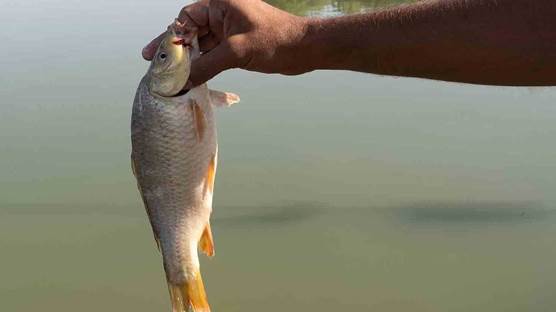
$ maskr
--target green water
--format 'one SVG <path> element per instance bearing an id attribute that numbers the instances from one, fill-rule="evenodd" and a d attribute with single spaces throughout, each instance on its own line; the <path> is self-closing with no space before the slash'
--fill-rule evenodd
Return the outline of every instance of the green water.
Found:
<path id="1" fill-rule="evenodd" d="M 220 150 L 213 224 L 217 257 L 201 262 L 213 311 L 442 311 L 552 311 L 556 305 L 556 176 L 556 122 L 555 89 L 499 88 L 377 76 L 346 72 L 317 72 L 293 78 L 236 71 L 227 72 L 210 82 L 213 88 L 239 93 L 243 101 L 232 108 L 219 111 Z M 140 48 L 177 14 L 181 1 L 27 1 L 0 1 L 0 249 L 0 311 L 170 311 L 169 302 L 160 259 L 129 166 L 129 121 L 133 93 L 148 64 L 139 59 Z M 300 14 L 330 15 L 371 9 L 400 1 L 275 1 L 277 5 Z"/>

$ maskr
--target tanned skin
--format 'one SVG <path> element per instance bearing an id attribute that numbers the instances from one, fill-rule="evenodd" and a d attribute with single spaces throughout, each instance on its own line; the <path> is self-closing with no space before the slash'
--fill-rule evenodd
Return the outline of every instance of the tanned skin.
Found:
<path id="1" fill-rule="evenodd" d="M 188 87 L 201 84 L 226 69 L 237 68 L 266 73 L 300 74 L 320 69 L 350 70 L 385 75 L 413 77 L 477 84 L 517 86 L 556 86 L 556 0 L 433 0 L 395 7 L 376 12 L 329 18 L 310 18 L 294 16 L 258 0 L 203 0 L 182 8 L 178 18 L 184 25 L 198 30 L 203 55 L 193 63 Z M 158 44 L 158 37 L 144 48 L 143 57 L 149 61 L 152 57 Z"/>

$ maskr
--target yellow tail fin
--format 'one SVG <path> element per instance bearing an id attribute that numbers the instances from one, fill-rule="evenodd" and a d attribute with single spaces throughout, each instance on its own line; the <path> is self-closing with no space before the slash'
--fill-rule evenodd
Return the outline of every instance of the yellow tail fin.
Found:
<path id="1" fill-rule="evenodd" d="M 172 306 L 172 312 L 188 312 L 190 306 L 193 312 L 210 312 L 210 309 L 205 291 L 204 286 L 200 272 L 196 272 L 193 278 L 187 281 L 183 284 L 176 284 L 168 283 Z"/>

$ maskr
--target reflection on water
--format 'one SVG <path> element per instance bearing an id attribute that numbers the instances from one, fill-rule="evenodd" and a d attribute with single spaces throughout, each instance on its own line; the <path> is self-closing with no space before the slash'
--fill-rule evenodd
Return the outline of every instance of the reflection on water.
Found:
<path id="1" fill-rule="evenodd" d="M 243 101 L 229 109 L 218 111 L 219 159 L 213 217 L 216 258 L 200 260 L 213 311 L 270 312 L 287 311 L 546 312 L 556 307 L 556 261 L 554 209 L 556 205 L 556 110 L 554 89 L 491 88 L 409 79 L 396 79 L 346 72 L 317 72 L 295 77 L 229 71 L 210 82 L 212 88 L 237 92 Z M 0 241 L 0 311 L 88 312 L 109 311 L 170 311 L 162 265 L 129 165 L 129 122 L 134 91 L 147 66 L 138 54 L 143 45 L 173 19 L 182 3 L 140 0 L 94 1 L 6 1 L 0 10 L 0 37 L 4 45 L 0 52 Z M 334 14 L 372 9 L 401 1 L 287 1 L 271 2 L 298 14 Z"/>
<path id="2" fill-rule="evenodd" d="M 408 223 L 425 224 L 431 226 L 442 224 L 481 224 L 486 223 L 490 224 L 503 223 L 517 223 L 546 220 L 549 216 L 553 215 L 556 210 L 543 207 L 540 203 L 530 202 L 428 202 L 390 209 L 398 214 L 398 217 Z"/>
<path id="3" fill-rule="evenodd" d="M 248 209 L 241 207 L 228 207 L 225 209 L 234 211 L 234 214 L 226 217 L 222 217 L 214 216 L 213 223 L 218 226 L 246 227 L 253 226 L 265 227 L 277 225 L 279 226 L 306 221 L 323 213 L 323 205 L 303 203 L 290 203 L 286 204 L 269 206 L 259 206 L 254 208 Z"/>

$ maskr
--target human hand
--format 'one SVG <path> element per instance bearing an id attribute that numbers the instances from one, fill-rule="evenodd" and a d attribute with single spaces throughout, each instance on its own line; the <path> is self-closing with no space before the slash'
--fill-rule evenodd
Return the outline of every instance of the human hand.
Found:
<path id="1" fill-rule="evenodd" d="M 182 9 L 177 20 L 183 23 L 184 28 L 197 30 L 200 49 L 202 53 L 200 57 L 192 62 L 190 78 L 186 88 L 202 84 L 224 70 L 232 68 L 240 68 L 253 71 L 268 73 L 299 74 L 309 70 L 302 67 L 303 60 L 299 55 L 296 47 L 303 38 L 306 28 L 306 22 L 304 18 L 292 15 L 274 7 L 260 0 L 203 0 L 187 6 Z M 152 60 L 162 36 L 160 36 L 149 43 L 143 50 L 142 55 L 147 60 Z"/>

